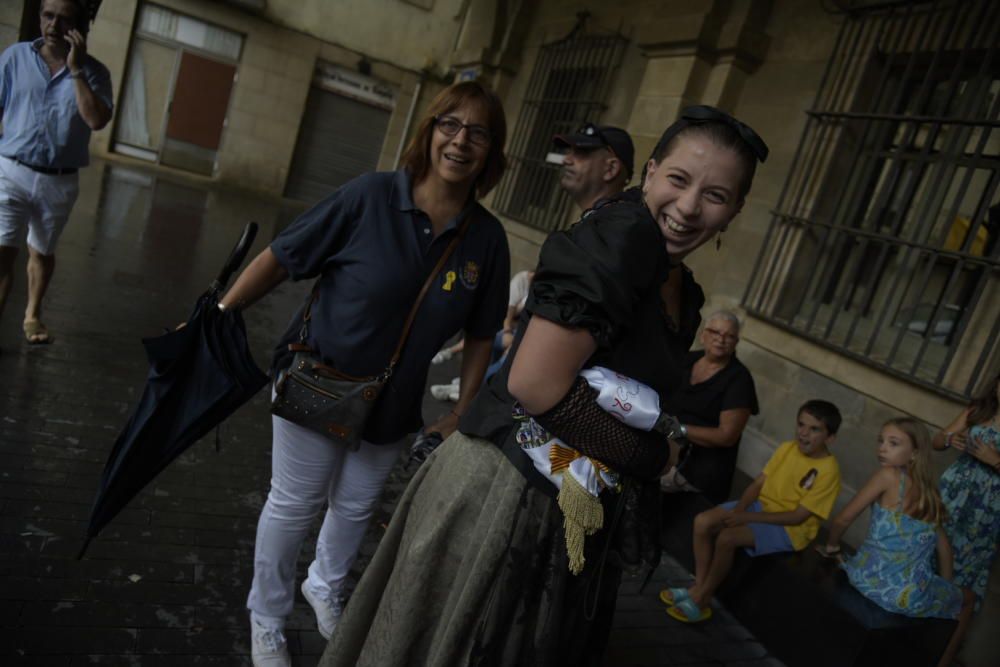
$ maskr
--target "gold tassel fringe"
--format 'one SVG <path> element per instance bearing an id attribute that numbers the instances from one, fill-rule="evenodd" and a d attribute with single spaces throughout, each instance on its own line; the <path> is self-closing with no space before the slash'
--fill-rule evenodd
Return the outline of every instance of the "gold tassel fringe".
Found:
<path id="1" fill-rule="evenodd" d="M 603 526 L 603 508 L 599 498 L 592 495 L 567 471 L 563 474 L 561 488 L 557 498 L 558 504 L 564 515 L 564 528 L 570 571 L 575 575 L 581 574 L 584 566 L 584 541 L 586 535 L 592 535 Z"/>

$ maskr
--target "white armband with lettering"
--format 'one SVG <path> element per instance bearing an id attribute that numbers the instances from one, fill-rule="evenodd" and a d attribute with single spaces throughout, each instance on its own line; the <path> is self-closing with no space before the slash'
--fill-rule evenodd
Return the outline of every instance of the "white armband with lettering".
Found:
<path id="1" fill-rule="evenodd" d="M 596 401 L 601 408 L 619 419 L 629 426 L 641 430 L 648 431 L 652 429 L 660 414 L 659 395 L 652 388 L 634 379 L 601 366 L 583 370 L 580 374 L 599 394 Z"/>

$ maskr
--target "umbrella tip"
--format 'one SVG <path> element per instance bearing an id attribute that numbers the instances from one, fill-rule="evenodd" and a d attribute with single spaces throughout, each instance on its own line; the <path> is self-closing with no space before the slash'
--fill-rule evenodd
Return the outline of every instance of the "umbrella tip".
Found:
<path id="1" fill-rule="evenodd" d="M 81 548 L 76 557 L 76 560 L 82 560 L 88 548 L 92 538 L 92 536 L 87 536 Z"/>

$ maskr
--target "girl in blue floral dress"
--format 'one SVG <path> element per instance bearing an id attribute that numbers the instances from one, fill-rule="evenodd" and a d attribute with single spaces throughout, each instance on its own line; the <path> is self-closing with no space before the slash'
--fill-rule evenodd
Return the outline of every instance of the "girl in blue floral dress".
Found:
<path id="1" fill-rule="evenodd" d="M 944 526 L 955 555 L 955 582 L 961 586 L 971 588 L 976 595 L 978 608 L 986 591 L 987 583 L 1000 541 L 1000 374 L 985 391 L 944 430 L 935 435 L 934 444 L 935 449 L 954 448 L 962 453 L 943 474 L 940 481 L 941 494 L 948 516 Z"/>
<path id="2" fill-rule="evenodd" d="M 942 526 L 946 513 L 929 468 L 931 441 L 927 428 L 913 418 L 899 418 L 888 421 L 883 427 L 878 438 L 878 459 L 880 467 L 856 495 L 832 521 L 826 546 L 820 548 L 821 553 L 830 557 L 839 551 L 839 540 L 845 531 L 867 506 L 871 505 L 871 520 L 868 535 L 856 554 L 842 563 L 850 581 L 857 590 L 888 611 L 914 617 L 935 617 L 958 620 L 958 625 L 938 665 L 944 667 L 951 665 L 972 617 L 974 597 L 970 590 L 961 588 L 951 581 L 953 572 L 951 550 Z M 935 553 L 940 565 L 938 573 L 934 569 Z"/>

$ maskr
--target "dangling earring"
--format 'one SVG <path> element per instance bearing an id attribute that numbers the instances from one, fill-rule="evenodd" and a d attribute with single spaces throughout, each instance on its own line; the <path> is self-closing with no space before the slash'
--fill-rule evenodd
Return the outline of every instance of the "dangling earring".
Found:
<path id="1" fill-rule="evenodd" d="M 717 233 L 716 240 L 716 250 L 719 251 L 721 250 L 722 240 L 722 233 L 721 231 Z"/>

